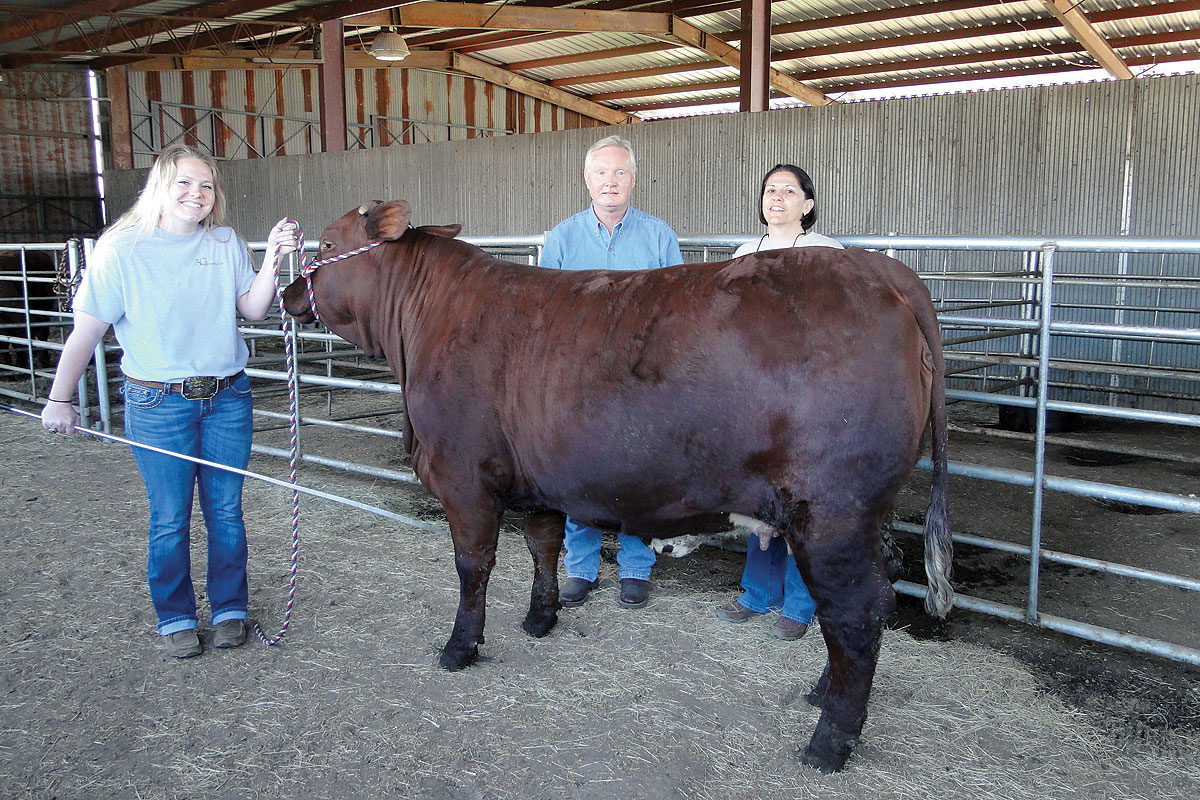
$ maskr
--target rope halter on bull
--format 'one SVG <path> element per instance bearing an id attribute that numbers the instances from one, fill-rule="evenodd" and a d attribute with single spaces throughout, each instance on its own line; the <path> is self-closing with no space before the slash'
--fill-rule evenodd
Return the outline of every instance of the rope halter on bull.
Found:
<path id="1" fill-rule="evenodd" d="M 302 267 L 299 275 L 305 279 L 310 307 L 316 321 L 322 322 L 318 313 L 312 281 L 311 277 L 320 266 L 344 260 L 366 252 L 382 244 L 382 241 L 374 241 L 363 246 L 338 255 L 324 259 L 311 261 Z M 282 294 L 278 294 L 279 302 L 282 315 L 286 316 L 286 312 L 283 308 Z M 297 226 L 302 242 L 302 230 L 297 222 Z M 278 278 L 277 279 L 277 292 L 279 291 Z"/>
<path id="2" fill-rule="evenodd" d="M 272 646 L 281 641 L 289 625 L 295 597 L 299 544 L 299 493 L 297 489 L 298 437 L 298 399 L 294 340 L 295 332 L 284 304 L 283 289 L 278 273 L 280 256 L 277 249 L 273 257 L 273 266 L 275 277 L 275 291 L 283 336 L 288 385 L 290 446 L 289 451 L 289 482 L 292 487 L 292 540 L 291 544 L 288 597 L 281 627 L 274 636 L 268 637 L 257 623 L 253 627 L 254 634 L 265 645 Z M 301 267 L 300 274 L 306 281 L 308 298 L 314 317 L 319 321 L 311 276 L 321 266 L 346 259 L 369 250 L 383 242 L 375 241 L 365 246 L 330 258 L 309 262 Z M 302 250 L 304 239 L 302 226 L 298 222 L 289 219 L 296 227 L 298 240 Z"/>

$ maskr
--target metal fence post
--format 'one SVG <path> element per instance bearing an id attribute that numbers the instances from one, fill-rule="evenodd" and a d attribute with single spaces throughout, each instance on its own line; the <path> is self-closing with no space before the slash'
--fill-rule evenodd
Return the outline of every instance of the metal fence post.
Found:
<path id="1" fill-rule="evenodd" d="M 1029 622 L 1037 622 L 1040 570 L 1042 522 L 1045 485 L 1046 406 L 1049 392 L 1049 368 L 1051 344 L 1052 298 L 1055 244 L 1050 241 L 1041 248 L 1041 281 L 1038 383 L 1032 518 L 1031 525 L 1031 542 L 1028 603 L 1026 617 Z"/>

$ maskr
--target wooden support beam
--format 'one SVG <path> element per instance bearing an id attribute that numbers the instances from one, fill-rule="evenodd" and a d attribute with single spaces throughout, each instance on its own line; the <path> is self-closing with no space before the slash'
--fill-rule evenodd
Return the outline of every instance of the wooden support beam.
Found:
<path id="1" fill-rule="evenodd" d="M 581 9 L 544 8 L 528 6 L 501 6 L 431 1 L 396 7 L 386 11 L 346 16 L 346 23 L 356 25 L 394 25 L 423 28 L 465 28 L 487 30 L 557 31 L 627 33 L 646 35 L 667 35 L 670 31 L 670 16 L 664 13 L 615 11 L 597 11 Z"/>
<path id="2" fill-rule="evenodd" d="M 1078 4 L 1072 0 L 1042 0 L 1045 4 L 1071 34 L 1108 73 L 1117 79 L 1133 79 L 1133 74 L 1120 56 L 1103 36 L 1095 29 L 1090 21 L 1078 9 Z"/>
<path id="3" fill-rule="evenodd" d="M 318 70 L 320 124 L 322 133 L 323 152 L 343 151 L 347 149 L 346 85 L 345 80 L 343 27 L 340 19 L 321 22 L 321 49 L 322 61 Z"/>
<path id="4" fill-rule="evenodd" d="M 740 68 L 740 51 L 717 37 L 708 34 L 683 20 L 672 17 L 672 35 L 663 38 L 703 50 L 727 64 Z M 827 105 L 834 102 L 821 92 L 775 69 L 768 69 L 768 79 L 771 86 L 809 105 Z"/>
<path id="5" fill-rule="evenodd" d="M 591 118 L 610 124 L 625 124 L 636 122 L 636 118 L 619 111 L 525 77 L 469 56 L 452 53 L 452 69 L 523 94 L 538 98 Z"/>
<path id="6" fill-rule="evenodd" d="M 740 58 L 740 68 L 739 109 L 744 112 L 764 111 L 768 109 L 769 91 L 768 74 L 770 67 L 770 0 L 742 0 L 741 11 L 741 38 L 739 42 Z"/>
<path id="7" fill-rule="evenodd" d="M 109 101 L 109 124 L 110 146 L 114 169 L 134 169 L 131 105 L 129 95 L 128 67 L 118 66 L 106 70 L 106 90 Z"/>

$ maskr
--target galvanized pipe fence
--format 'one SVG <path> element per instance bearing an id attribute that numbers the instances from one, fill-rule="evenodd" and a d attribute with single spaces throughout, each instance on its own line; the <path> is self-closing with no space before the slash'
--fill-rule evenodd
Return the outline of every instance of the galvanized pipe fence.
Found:
<path id="1" fill-rule="evenodd" d="M 1020 556 L 1028 561 L 1028 591 L 1024 608 L 959 594 L 954 604 L 966 609 L 1200 667 L 1200 647 L 1144 637 L 1046 613 L 1039 606 L 1042 565 L 1057 564 L 1198 592 L 1200 579 L 1048 549 L 1041 546 L 1045 493 L 1049 491 L 1200 515 L 1200 498 L 1051 475 L 1046 472 L 1046 444 L 1119 452 L 1191 465 L 1200 460 L 1187 454 L 1095 444 L 1048 435 L 1048 416 L 1071 414 L 1193 428 L 1200 423 L 1200 273 L 1200 239 L 1139 239 L 1112 237 L 918 237 L 890 236 L 836 236 L 844 245 L 881 251 L 910 263 L 934 293 L 946 348 L 948 400 L 1020 410 L 1030 415 L 1030 434 L 954 423 L 958 432 L 1023 440 L 1033 445 L 1031 472 L 951 461 L 950 474 L 1033 490 L 1027 544 L 955 532 L 957 543 Z M 333 416 L 333 395 L 355 391 L 400 395 L 391 372 L 336 335 L 310 327 L 296 331 L 299 367 L 322 367 L 321 372 L 296 370 L 297 386 L 324 394 L 328 417 L 303 415 L 302 425 L 395 439 L 397 431 L 351 421 L 400 414 L 399 407 Z M 61 313 L 37 314 L 29 310 L 26 292 L 24 331 L 1 330 L 0 342 L 24 346 L 31 357 L 25 392 L 3 385 L 0 394 L 39 403 L 54 372 L 33 365 L 33 349 L 61 350 L 61 343 L 34 340 L 35 317 L 65 334 L 70 316 Z M 280 393 L 263 386 L 288 379 L 272 341 L 282 336 L 276 319 L 242 328 L 252 351 L 247 373 L 256 380 L 256 397 Z M 107 364 L 115 345 L 101 343 L 96 352 L 96 381 L 81 380 L 79 395 L 86 425 L 111 430 L 110 387 L 121 379 Z M 501 258 L 537 264 L 543 236 L 466 238 Z M 724 260 L 738 246 L 757 237 L 735 236 L 688 237 L 679 239 L 686 261 Z M 416 485 L 414 472 L 302 452 L 305 462 Z M 1137 363 L 1126 343 L 1185 349 L 1182 363 Z M 260 433 L 285 426 L 283 413 L 256 409 Z M 1071 288 L 1101 285 L 1108 299 L 1079 295 L 1059 303 L 1056 297 Z M 1083 342 L 1084 356 L 1051 357 L 1060 341 Z M 1087 357 L 1089 341 L 1099 341 L 1124 359 Z M 1082 268 L 1058 270 L 1057 261 L 1071 253 L 1091 258 Z M 898 580 L 896 591 L 923 598 L 925 586 Z M 1130 271 L 1138 258 L 1160 259 L 1147 275 Z M 95 242 L 85 240 L 82 253 L 71 256 L 72 271 L 85 262 Z M 256 453 L 286 458 L 288 450 L 255 443 Z M 894 530 L 920 537 L 921 526 L 896 521 Z M 1100 382 L 1061 377 L 1064 370 L 1102 377 Z M 68 245 L 9 245 L 13 248 L 61 250 Z M 1094 397 L 1091 401 L 1051 399 L 1052 393 Z M 22 273 L 22 281 L 41 281 L 46 276 Z M 1128 399 L 1161 408 L 1130 407 Z M 1172 403 L 1188 409 L 1184 412 L 1161 409 Z M 1152 385 L 1155 380 L 1173 382 L 1174 388 Z M 1132 324 L 1133 318 L 1147 318 L 1155 324 Z M 1122 385 L 1124 379 L 1143 381 L 1138 386 Z M 930 470 L 928 458 L 917 465 Z"/>

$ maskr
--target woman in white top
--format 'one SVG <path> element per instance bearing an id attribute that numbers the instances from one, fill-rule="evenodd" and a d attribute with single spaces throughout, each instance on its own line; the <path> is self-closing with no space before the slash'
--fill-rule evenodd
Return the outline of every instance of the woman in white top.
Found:
<path id="1" fill-rule="evenodd" d="M 795 561 L 782 538 L 774 537 L 767 550 L 760 550 L 757 535 L 749 535 L 747 557 L 741 584 L 744 593 L 717 608 L 718 618 L 736 623 L 776 610 L 780 611 L 780 616 L 770 629 L 771 636 L 785 640 L 798 639 L 805 634 L 814 617 L 815 604 L 804 583 Z M 811 179 L 803 169 L 789 164 L 780 164 L 771 168 L 763 178 L 759 213 L 760 219 L 767 228 L 767 233 L 737 249 L 735 257 L 763 250 L 818 246 L 844 249 L 836 240 L 809 231 L 817 218 L 816 199 Z"/>
<path id="2" fill-rule="evenodd" d="M 815 191 L 810 177 L 803 169 L 789 164 L 777 164 L 764 175 L 760 196 L 759 219 L 768 229 L 759 239 L 741 245 L 734 253 L 735 257 L 762 250 L 817 246 L 843 249 L 842 245 L 832 238 L 810 231 L 817 217 Z"/>

